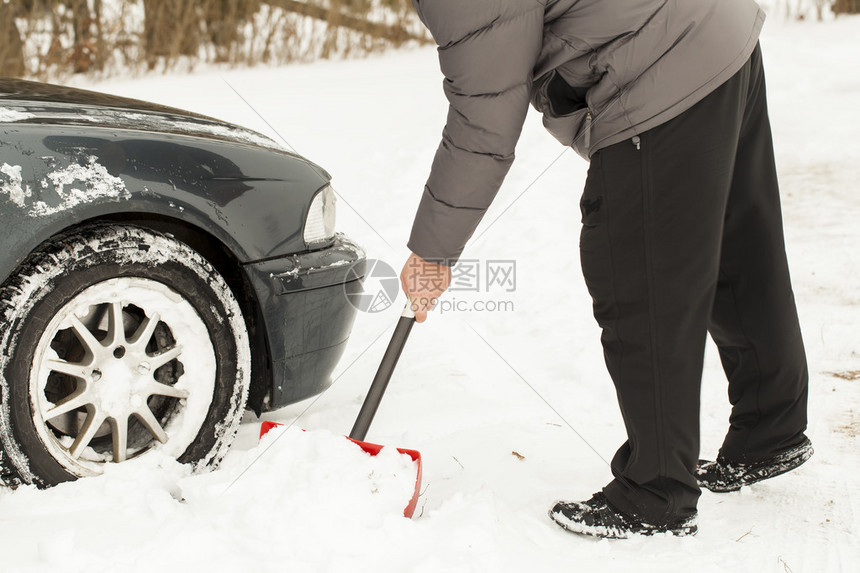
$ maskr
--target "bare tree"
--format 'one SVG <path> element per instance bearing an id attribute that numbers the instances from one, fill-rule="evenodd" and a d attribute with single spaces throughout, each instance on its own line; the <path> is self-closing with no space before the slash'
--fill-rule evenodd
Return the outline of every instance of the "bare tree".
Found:
<path id="1" fill-rule="evenodd" d="M 70 56 L 69 56 L 74 73 L 85 73 L 89 71 L 98 57 L 98 52 L 93 28 L 100 28 L 96 24 L 98 17 L 90 12 L 88 0 L 66 0 L 66 4 L 70 10 L 71 16 L 74 42 Z M 95 6 L 100 12 L 100 2 L 95 2 Z"/>
<path id="2" fill-rule="evenodd" d="M 856 14 L 860 13 L 860 0 L 835 0 L 832 7 L 834 14 L 838 15 L 843 14 Z"/>
<path id="3" fill-rule="evenodd" d="M 22 39 L 15 22 L 20 6 L 15 2 L 8 3 L 0 2 L 0 76 L 8 76 L 19 77 L 25 75 L 25 68 Z"/>

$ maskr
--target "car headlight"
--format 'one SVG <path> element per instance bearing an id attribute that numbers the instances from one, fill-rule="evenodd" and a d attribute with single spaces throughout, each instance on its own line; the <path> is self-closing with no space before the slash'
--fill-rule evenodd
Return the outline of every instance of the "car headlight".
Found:
<path id="1" fill-rule="evenodd" d="M 307 244 L 311 245 L 330 241 L 334 236 L 335 232 L 336 210 L 335 206 L 336 200 L 335 194 L 331 186 L 327 185 L 316 194 L 311 203 L 305 223 L 303 237 Z"/>

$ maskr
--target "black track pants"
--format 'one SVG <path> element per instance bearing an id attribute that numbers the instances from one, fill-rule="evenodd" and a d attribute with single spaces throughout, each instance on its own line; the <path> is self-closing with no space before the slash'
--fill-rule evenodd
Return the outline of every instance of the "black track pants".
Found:
<path id="1" fill-rule="evenodd" d="M 700 492 L 693 474 L 698 457 L 700 388 L 706 332 L 710 332 L 717 345 L 729 383 L 729 397 L 733 407 L 728 434 L 720 452 L 731 461 L 754 461 L 801 442 L 805 430 L 808 374 L 785 253 L 779 197 L 760 51 L 758 47 L 742 70 L 699 103 L 675 119 L 642 134 L 636 142 L 628 140 L 600 150 L 593 155 L 581 204 L 583 221 L 580 249 L 584 276 L 594 303 L 594 314 L 601 328 L 606 364 L 615 385 L 628 437 L 611 462 L 615 479 L 603 490 L 610 501 L 621 509 L 659 523 L 694 513 Z"/>

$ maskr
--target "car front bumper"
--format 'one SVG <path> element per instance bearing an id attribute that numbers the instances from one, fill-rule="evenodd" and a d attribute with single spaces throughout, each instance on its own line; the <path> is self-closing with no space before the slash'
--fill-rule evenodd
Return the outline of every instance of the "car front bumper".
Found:
<path id="1" fill-rule="evenodd" d="M 271 392 L 267 404 L 254 404 L 254 396 L 249 401 L 249 406 L 259 410 L 261 406 L 265 409 L 279 408 L 320 393 L 331 384 L 331 375 L 345 349 L 357 311 L 347 296 L 362 292 L 361 280 L 364 276 L 366 258 L 363 250 L 340 233 L 328 248 L 245 265 L 246 272 L 258 295 L 259 305 L 268 340 L 271 374 Z"/>

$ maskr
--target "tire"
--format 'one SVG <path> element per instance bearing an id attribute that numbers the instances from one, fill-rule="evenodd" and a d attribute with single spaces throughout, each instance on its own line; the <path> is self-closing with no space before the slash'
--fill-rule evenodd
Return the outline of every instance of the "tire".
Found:
<path id="1" fill-rule="evenodd" d="M 248 333 L 238 302 L 221 275 L 197 252 L 170 236 L 133 226 L 93 225 L 56 238 L 35 251 L 0 288 L 0 310 L 5 316 L 0 334 L 0 469 L 5 484 L 28 483 L 44 486 L 102 473 L 106 463 L 116 463 L 158 451 L 198 469 L 217 465 L 226 452 L 242 417 L 250 380 L 250 353 Z"/>

